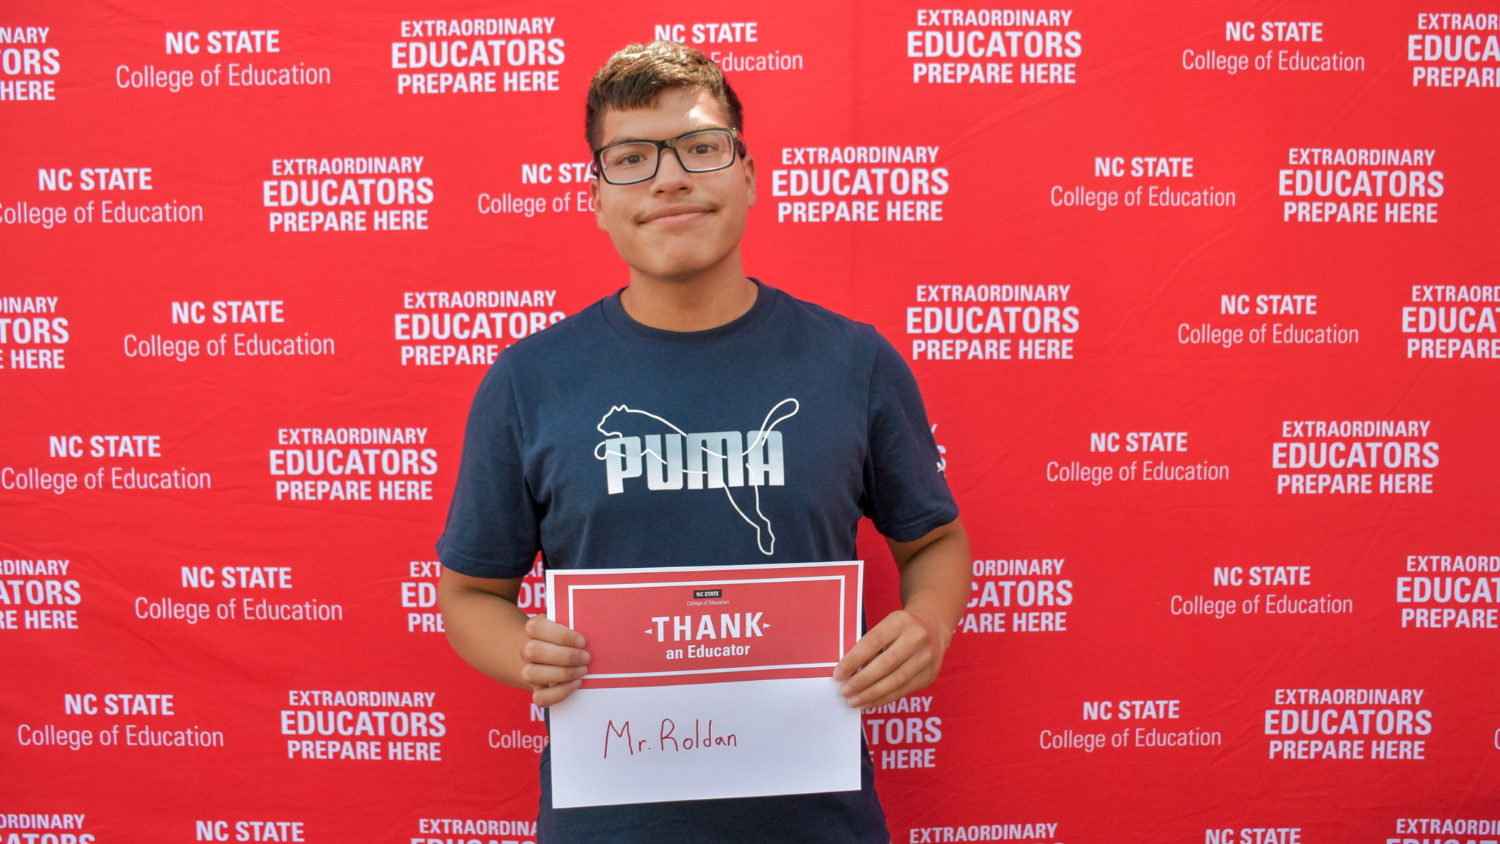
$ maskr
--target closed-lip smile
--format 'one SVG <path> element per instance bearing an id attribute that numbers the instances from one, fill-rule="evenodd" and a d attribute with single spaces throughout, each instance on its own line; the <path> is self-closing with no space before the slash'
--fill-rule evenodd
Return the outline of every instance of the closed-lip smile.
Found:
<path id="1" fill-rule="evenodd" d="M 706 206 L 691 204 L 673 204 L 658 209 L 647 214 L 640 222 L 644 223 L 657 223 L 670 225 L 677 223 L 685 223 L 710 213 L 712 209 Z"/>

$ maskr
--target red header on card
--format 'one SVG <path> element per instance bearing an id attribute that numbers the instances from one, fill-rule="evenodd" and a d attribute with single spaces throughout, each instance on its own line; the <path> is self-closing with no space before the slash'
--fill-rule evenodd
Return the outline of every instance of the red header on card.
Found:
<path id="1" fill-rule="evenodd" d="M 583 688 L 676 685 L 764 679 L 831 676 L 833 667 L 859 638 L 862 601 L 862 562 L 810 564 L 548 571 L 549 617 L 583 634 L 592 660 Z"/>

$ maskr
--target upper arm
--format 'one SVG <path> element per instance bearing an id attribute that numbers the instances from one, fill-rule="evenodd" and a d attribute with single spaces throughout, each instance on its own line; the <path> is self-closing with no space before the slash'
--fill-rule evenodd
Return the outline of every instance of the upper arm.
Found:
<path id="1" fill-rule="evenodd" d="M 512 579 L 524 576 L 531 568 L 540 549 L 539 508 L 527 480 L 526 459 L 521 413 L 515 399 L 508 357 L 503 353 L 477 389 L 466 424 L 461 460 L 444 532 L 437 544 L 440 559 L 446 569 L 470 575 L 472 580 Z"/>
<path id="2" fill-rule="evenodd" d="M 877 335 L 871 375 L 868 414 L 868 449 L 864 471 L 863 510 L 882 534 L 903 543 L 921 543 L 932 533 L 954 522 L 959 512 L 947 484 L 944 461 L 935 442 L 918 385 L 909 367 L 890 343 Z"/>
<path id="3" fill-rule="evenodd" d="M 963 536 L 965 531 L 960 519 L 955 519 L 932 530 L 916 540 L 901 542 L 886 536 L 887 543 L 893 555 L 898 570 L 904 569 L 913 557 L 923 549 L 944 537 L 956 535 Z"/>
<path id="4" fill-rule="evenodd" d="M 494 595 L 514 604 L 518 599 L 522 578 L 480 578 L 461 573 L 445 566 L 442 570 L 438 588 L 438 596 L 440 604 L 455 595 L 467 591 L 476 591 Z"/>

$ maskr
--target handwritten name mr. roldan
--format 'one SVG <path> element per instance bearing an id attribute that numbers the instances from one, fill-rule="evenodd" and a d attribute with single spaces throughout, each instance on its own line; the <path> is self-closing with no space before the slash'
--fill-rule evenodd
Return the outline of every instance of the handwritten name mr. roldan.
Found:
<path id="1" fill-rule="evenodd" d="M 736 734 L 714 735 L 712 719 L 708 720 L 706 731 L 702 730 L 702 719 L 694 719 L 694 734 L 689 738 L 685 733 L 680 738 L 675 735 L 676 725 L 672 720 L 663 718 L 660 727 L 658 745 L 660 751 L 671 750 L 675 752 L 710 749 L 716 747 L 738 747 Z M 604 746 L 604 758 L 608 758 L 611 738 L 616 739 L 615 748 L 617 755 L 622 741 L 630 756 L 650 750 L 649 739 L 634 740 L 632 735 L 630 722 L 626 721 L 617 729 L 612 720 L 607 725 Z"/>

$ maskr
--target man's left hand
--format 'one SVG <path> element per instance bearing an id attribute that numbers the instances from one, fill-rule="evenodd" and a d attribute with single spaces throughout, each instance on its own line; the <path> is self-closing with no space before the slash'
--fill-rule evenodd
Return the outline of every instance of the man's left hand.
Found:
<path id="1" fill-rule="evenodd" d="M 899 610 L 889 615 L 866 634 L 835 667 L 833 678 L 842 683 L 840 690 L 851 707 L 866 709 L 883 705 L 927 686 L 937 677 L 945 649 L 944 640 L 932 623 L 909 611 Z"/>

